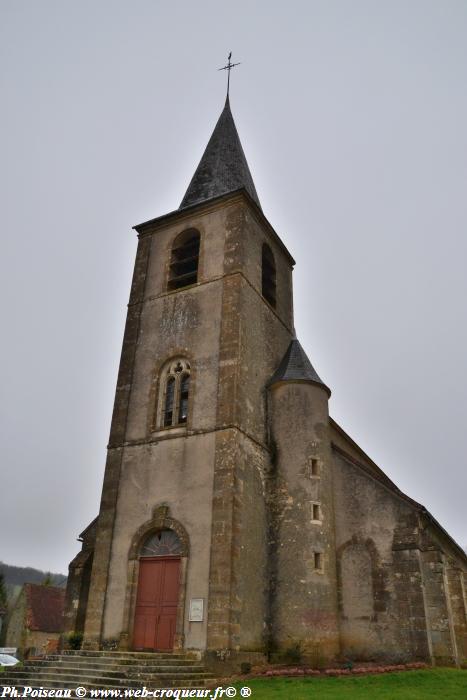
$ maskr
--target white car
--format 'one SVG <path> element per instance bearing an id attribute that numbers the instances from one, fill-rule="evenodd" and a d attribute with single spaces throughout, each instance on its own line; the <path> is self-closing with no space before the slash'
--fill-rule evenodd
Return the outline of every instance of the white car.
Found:
<path id="1" fill-rule="evenodd" d="M 20 662 L 15 657 L 8 654 L 0 654 L 0 666 L 13 666 L 15 665 Z"/>

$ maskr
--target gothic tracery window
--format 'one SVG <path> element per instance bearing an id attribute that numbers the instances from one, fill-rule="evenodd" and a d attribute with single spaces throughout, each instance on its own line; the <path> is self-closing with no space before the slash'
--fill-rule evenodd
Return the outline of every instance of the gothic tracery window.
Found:
<path id="1" fill-rule="evenodd" d="M 172 246 L 168 285 L 168 291 L 179 289 L 197 283 L 200 241 L 200 233 L 195 229 L 188 229 L 177 236 Z"/>
<path id="2" fill-rule="evenodd" d="M 265 243 L 263 243 L 262 250 L 262 296 L 268 301 L 271 306 L 275 308 L 276 304 L 276 269 L 274 257 L 270 247 Z"/>
<path id="3" fill-rule="evenodd" d="M 163 392 L 160 426 L 164 427 L 184 426 L 187 422 L 189 405 L 190 377 L 190 364 L 186 359 L 180 358 L 181 359 L 172 360 L 162 373 L 161 380 L 161 385 Z"/>
<path id="4" fill-rule="evenodd" d="M 140 557 L 171 556 L 180 556 L 182 553 L 182 545 L 178 536 L 174 530 L 165 529 L 150 534 L 143 543 L 140 552 Z"/>

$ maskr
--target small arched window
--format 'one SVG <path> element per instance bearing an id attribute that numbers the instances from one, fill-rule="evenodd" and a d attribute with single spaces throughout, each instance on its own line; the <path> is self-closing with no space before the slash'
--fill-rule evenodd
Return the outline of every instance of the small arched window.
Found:
<path id="1" fill-rule="evenodd" d="M 268 301 L 271 306 L 275 308 L 276 304 L 276 268 L 273 254 L 269 246 L 265 243 L 263 243 L 262 250 L 262 296 Z"/>
<path id="2" fill-rule="evenodd" d="M 140 556 L 143 557 L 170 556 L 180 556 L 182 553 L 182 545 L 178 536 L 175 531 L 167 529 L 151 533 L 144 541 L 140 551 Z"/>
<path id="3" fill-rule="evenodd" d="M 189 229 L 176 236 L 172 247 L 170 265 L 168 285 L 168 290 L 175 290 L 197 283 L 200 240 L 200 233 L 195 229 Z"/>
<path id="4" fill-rule="evenodd" d="M 186 359 L 181 358 L 173 360 L 163 369 L 161 377 L 161 388 L 163 392 L 160 425 L 163 427 L 173 427 L 187 424 L 189 403 L 190 379 L 190 365 Z"/>

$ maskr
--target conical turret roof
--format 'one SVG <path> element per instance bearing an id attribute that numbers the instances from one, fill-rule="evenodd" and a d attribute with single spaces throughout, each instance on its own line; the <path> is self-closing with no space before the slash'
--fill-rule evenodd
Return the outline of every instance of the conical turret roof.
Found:
<path id="1" fill-rule="evenodd" d="M 259 207 L 260 204 L 248 165 L 237 131 L 230 108 L 229 98 L 227 97 L 225 105 L 199 164 L 191 181 L 180 206 L 181 209 L 239 189 L 244 188 Z"/>
<path id="2" fill-rule="evenodd" d="M 322 386 L 330 396 L 331 392 L 321 379 L 315 370 L 297 338 L 293 338 L 279 366 L 271 378 L 268 383 L 269 386 L 275 383 L 289 381 L 310 382 Z"/>

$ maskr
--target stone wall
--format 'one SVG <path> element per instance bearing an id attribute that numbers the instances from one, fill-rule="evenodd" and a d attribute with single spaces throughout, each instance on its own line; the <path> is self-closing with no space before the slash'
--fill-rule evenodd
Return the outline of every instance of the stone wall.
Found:
<path id="1" fill-rule="evenodd" d="M 427 604 L 422 566 L 422 553 L 420 549 L 420 520 L 418 511 L 413 508 L 407 508 L 400 516 L 394 527 L 392 550 L 393 558 L 390 576 L 394 583 L 395 599 L 395 612 L 397 619 L 400 656 L 401 660 L 429 661 L 432 657 L 431 639 L 428 633 L 427 620 Z"/>
<path id="2" fill-rule="evenodd" d="M 465 592 L 465 585 L 464 581 L 467 580 L 467 574 L 459 565 L 458 561 L 452 558 L 445 559 L 447 588 L 449 592 L 452 621 L 452 629 L 455 641 L 455 645 L 458 664 L 467 665 L 467 598 Z"/>
<path id="3" fill-rule="evenodd" d="M 123 452 L 123 443 L 125 435 L 132 382 L 135 355 L 140 327 L 140 319 L 150 248 L 150 238 L 144 238 L 139 241 L 138 246 L 123 341 L 109 440 L 109 449 L 107 455 L 97 531 L 90 587 L 86 611 L 84 647 L 91 649 L 100 647 L 111 550 Z"/>
<path id="4" fill-rule="evenodd" d="M 290 342 L 292 325 L 291 261 L 266 226 L 262 226 L 243 203 L 229 209 L 226 227 L 219 362 L 216 453 L 214 472 L 214 487 L 209 605 L 208 648 L 211 652 L 211 661 L 217 660 L 216 671 L 222 673 L 253 654 L 262 654 L 266 648 L 265 624 L 267 616 L 268 592 L 266 477 L 269 470 L 271 449 L 268 442 L 266 412 L 266 384 L 278 365 Z M 275 255 L 277 272 L 277 309 L 273 309 L 261 296 L 261 254 L 263 241 L 268 241 Z"/>
<path id="5" fill-rule="evenodd" d="M 84 629 L 87 606 L 91 581 L 92 566 L 95 546 L 97 527 L 97 518 L 95 518 L 81 534 L 82 549 L 72 561 L 69 566 L 64 609 L 64 637 L 73 632 L 83 633 Z"/>
<path id="6" fill-rule="evenodd" d="M 467 571 L 465 559 L 441 529 L 437 527 L 429 514 L 424 513 L 420 519 L 421 566 L 424 586 L 427 615 L 427 625 L 433 661 L 441 665 L 465 665 L 467 661 L 466 649 L 467 635 L 467 612 L 466 601 L 463 589 L 463 579 Z"/>
<path id="7" fill-rule="evenodd" d="M 103 640 L 108 645 L 120 645 L 120 638 L 124 634 L 125 643 L 131 646 L 132 602 L 126 599 L 134 595 L 137 582 L 133 580 L 133 562 L 129 558 L 133 541 L 140 528 L 152 520 L 154 509 L 161 505 L 168 505 L 170 517 L 180 523 L 187 533 L 189 540 L 189 556 L 186 587 L 184 598 L 187 604 L 182 612 L 184 621 L 184 643 L 187 648 L 203 649 L 206 644 L 206 621 L 193 623 L 188 622 L 188 601 L 192 598 L 207 598 L 208 593 L 210 540 L 211 526 L 212 477 L 214 456 L 214 437 L 211 433 L 163 440 L 154 444 L 129 446 L 125 449 L 114 530 L 104 619 Z"/>
<path id="8" fill-rule="evenodd" d="M 328 396 L 325 389 L 314 384 L 285 382 L 274 385 L 270 389 L 271 434 L 276 450 L 275 467 L 270 478 L 270 514 L 271 598 L 270 621 L 272 649 L 284 655 L 296 649 L 304 659 L 315 665 L 330 663 L 339 655 L 339 642 L 335 548 L 332 463 L 328 425 Z M 312 475 L 312 459 L 318 463 L 318 474 Z M 317 506 L 317 513 L 313 513 L 313 505 Z"/>
<path id="9" fill-rule="evenodd" d="M 26 594 L 23 587 L 14 606 L 9 613 L 6 620 L 5 646 L 10 647 L 14 647 L 21 649 L 25 647 L 26 641 L 26 629 L 25 625 L 26 621 Z"/>
<path id="10" fill-rule="evenodd" d="M 336 476 L 335 483 L 336 531 L 340 598 L 342 653 L 346 656 L 360 659 L 423 660 L 442 665 L 464 664 L 466 660 L 466 608 L 463 578 L 467 569 L 465 558 L 422 507 L 379 479 L 367 469 L 372 464 L 359 466 L 352 456 L 344 457 L 341 444 L 335 451 Z M 342 553 L 352 542 L 366 548 L 370 556 L 374 610 L 363 613 L 364 601 L 369 595 L 368 580 L 352 575 L 352 567 L 346 568 Z"/>
<path id="11" fill-rule="evenodd" d="M 64 616 L 64 635 L 74 632 L 84 632 L 84 626 L 91 578 L 93 555 L 93 550 L 84 550 L 78 554 L 70 564 L 67 582 Z"/>
<path id="12" fill-rule="evenodd" d="M 56 653 L 58 646 L 60 637 L 60 633 L 53 633 L 34 631 L 30 631 L 28 630 L 25 636 L 25 642 L 21 653 L 27 656 L 39 656 L 49 654 Z"/>
<path id="13" fill-rule="evenodd" d="M 404 660 L 410 658 L 426 658 L 427 648 L 422 639 L 416 644 L 406 628 L 401 634 L 401 628 L 414 626 L 414 615 L 417 620 L 414 636 L 423 630 L 423 601 L 417 553 L 409 548 L 406 541 L 401 539 L 393 551 L 394 538 L 399 524 L 405 522 L 412 512 L 410 505 L 403 500 L 340 452 L 334 449 L 335 474 L 334 487 L 336 526 L 336 552 L 339 577 L 339 590 L 342 654 L 344 658 L 364 660 Z M 370 582 L 361 575 L 355 576 L 355 571 L 346 564 L 346 557 L 352 552 L 358 554 L 366 572 L 370 575 Z"/>

